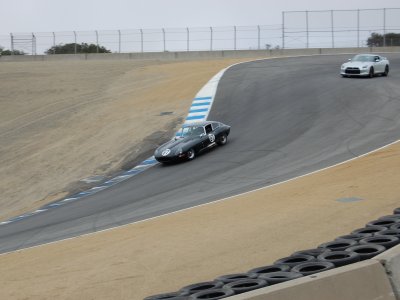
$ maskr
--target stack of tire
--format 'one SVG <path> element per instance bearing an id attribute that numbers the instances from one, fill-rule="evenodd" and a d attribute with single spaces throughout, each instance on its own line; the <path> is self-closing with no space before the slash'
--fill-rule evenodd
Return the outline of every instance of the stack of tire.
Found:
<path id="1" fill-rule="evenodd" d="M 290 256 L 282 258 L 276 261 L 271 265 L 254 268 L 244 273 L 231 274 L 218 277 L 212 281 L 193 284 L 182 288 L 176 292 L 151 296 L 145 298 L 145 300 L 158 300 L 162 299 L 179 300 L 214 299 L 220 299 L 302 277 L 339 267 L 371 258 L 400 243 L 400 208 L 396 208 L 393 215 L 388 215 L 367 223 L 365 227 L 354 230 L 350 234 L 339 237 L 332 241 L 320 245 L 314 249 L 309 249 L 296 252 Z"/>

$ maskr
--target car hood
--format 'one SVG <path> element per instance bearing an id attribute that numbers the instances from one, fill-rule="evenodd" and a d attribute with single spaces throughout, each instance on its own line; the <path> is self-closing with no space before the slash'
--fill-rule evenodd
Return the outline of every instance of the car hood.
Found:
<path id="1" fill-rule="evenodd" d="M 184 147 L 189 144 L 190 144 L 195 140 L 199 138 L 197 137 L 189 137 L 181 138 L 177 137 L 162 145 L 158 148 L 157 147 L 156 153 L 159 152 L 161 152 L 167 149 L 170 149 L 171 151 L 177 149 Z"/>
<path id="2" fill-rule="evenodd" d="M 370 66 L 374 63 L 372 62 L 355 62 L 349 61 L 351 62 L 344 63 L 343 66 L 346 67 L 353 67 L 362 68 L 364 66 Z"/>

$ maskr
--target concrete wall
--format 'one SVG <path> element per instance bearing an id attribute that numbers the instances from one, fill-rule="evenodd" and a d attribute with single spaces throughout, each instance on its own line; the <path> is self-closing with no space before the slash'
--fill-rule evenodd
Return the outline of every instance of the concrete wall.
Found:
<path id="1" fill-rule="evenodd" d="M 349 265 L 295 280 L 287 282 L 227 298 L 225 299 L 234 300 L 322 300 L 376 300 L 395 299 L 400 300 L 400 245 L 399 245 L 372 259 Z"/>
<path id="2" fill-rule="evenodd" d="M 47 55 L 33 55 L 35 56 L 26 55 L 0 56 L 0 62 L 41 61 L 70 61 L 93 60 L 128 60 L 132 59 L 143 60 L 192 60 L 229 58 L 264 57 L 286 56 L 309 55 L 320 55 L 350 53 L 367 53 L 374 52 L 378 53 L 393 52 L 400 52 L 400 47 L 381 47 L 377 48 L 322 48 L 300 49 L 264 50 L 216 51 L 165 52 L 126 53 L 86 54 L 69 54 Z"/>

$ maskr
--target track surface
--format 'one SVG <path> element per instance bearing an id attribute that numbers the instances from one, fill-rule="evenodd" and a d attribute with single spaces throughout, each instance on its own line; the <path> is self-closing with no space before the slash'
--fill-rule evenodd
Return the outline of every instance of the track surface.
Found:
<path id="1" fill-rule="evenodd" d="M 99 193 L 31 217 L 0 227 L 0 249 L 2 253 L 71 237 L 141 220 L 201 204 L 282 181 L 347 160 L 400 139 L 400 72 L 400 55 L 387 55 L 391 62 L 391 72 L 389 78 L 379 77 L 372 79 L 343 79 L 338 76 L 339 66 L 348 56 L 321 56 L 267 60 L 238 65 L 228 70 L 221 80 L 212 110 L 208 119 L 221 121 L 232 126 L 228 144 L 201 155 L 191 162 L 167 166 L 158 165 L 132 179 Z"/>

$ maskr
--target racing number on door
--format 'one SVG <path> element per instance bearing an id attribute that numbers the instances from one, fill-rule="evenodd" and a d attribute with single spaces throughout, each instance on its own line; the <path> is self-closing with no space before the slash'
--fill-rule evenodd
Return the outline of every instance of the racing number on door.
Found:
<path id="1" fill-rule="evenodd" d="M 210 143 L 213 143 L 215 140 L 215 135 L 213 134 L 208 134 L 208 136 Z"/>

